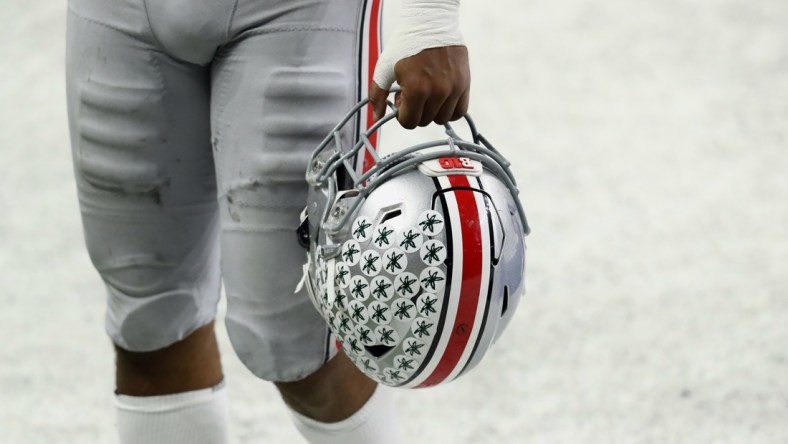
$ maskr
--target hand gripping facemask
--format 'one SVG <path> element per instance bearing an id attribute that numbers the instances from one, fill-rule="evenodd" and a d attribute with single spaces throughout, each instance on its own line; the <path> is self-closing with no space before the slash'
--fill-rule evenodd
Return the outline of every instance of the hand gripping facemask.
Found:
<path id="1" fill-rule="evenodd" d="M 310 190 L 298 237 L 309 250 L 304 276 L 309 295 L 348 357 L 369 377 L 384 385 L 409 388 L 426 387 L 451 381 L 477 365 L 508 324 L 524 291 L 525 237 L 529 229 L 509 164 L 479 132 L 469 116 L 465 116 L 473 141 L 462 140 L 450 125 L 445 125 L 447 138 L 414 145 L 380 159 L 369 139 L 379 128 L 397 117 L 397 109 L 389 102 L 391 112 L 374 124 L 354 145 L 346 137 L 367 101 L 357 104 L 312 154 L 306 177 Z M 353 165 L 360 154 L 371 157 L 375 163 L 368 171 L 359 174 Z"/>

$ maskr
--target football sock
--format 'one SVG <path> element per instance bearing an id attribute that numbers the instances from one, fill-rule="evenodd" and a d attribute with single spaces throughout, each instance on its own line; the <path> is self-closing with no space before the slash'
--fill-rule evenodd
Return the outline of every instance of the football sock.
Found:
<path id="1" fill-rule="evenodd" d="M 378 387 L 370 398 L 356 413 L 344 420 L 332 423 L 324 423 L 304 416 L 290 409 L 294 424 L 299 431 L 310 444 L 398 444 L 402 442 L 400 427 L 394 407 L 391 394 L 387 389 Z"/>
<path id="2" fill-rule="evenodd" d="M 122 395 L 116 395 L 117 427 L 121 444 L 228 444 L 228 409 L 227 390 L 223 382 L 215 387 L 199 390 L 168 395 L 141 397 Z"/>

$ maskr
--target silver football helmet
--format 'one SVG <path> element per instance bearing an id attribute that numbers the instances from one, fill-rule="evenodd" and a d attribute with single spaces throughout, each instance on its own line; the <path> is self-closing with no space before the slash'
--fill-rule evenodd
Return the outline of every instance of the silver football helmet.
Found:
<path id="1" fill-rule="evenodd" d="M 426 387 L 449 382 L 477 365 L 508 324 L 524 291 L 525 237 L 529 230 L 513 176 L 507 162 L 477 130 L 470 116 L 465 116 L 473 141 L 462 140 L 451 125 L 445 125 L 447 138 L 414 145 L 381 159 L 369 140 L 381 127 L 398 116 L 396 107 L 389 101 L 390 112 L 352 143 L 345 128 L 354 125 L 368 100 L 361 101 L 348 113 L 313 153 L 306 176 L 310 191 L 299 234 L 303 245 L 309 249 L 304 282 L 314 304 L 350 359 L 370 378 L 385 385 L 410 388 Z M 368 155 L 376 162 L 367 172 L 356 171 L 354 159 Z"/>

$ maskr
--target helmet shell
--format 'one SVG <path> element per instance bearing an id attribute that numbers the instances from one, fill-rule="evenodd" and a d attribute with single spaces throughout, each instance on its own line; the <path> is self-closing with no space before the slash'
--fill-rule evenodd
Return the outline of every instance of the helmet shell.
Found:
<path id="1" fill-rule="evenodd" d="M 312 187 L 308 212 L 312 243 L 307 278 L 312 300 L 350 359 L 369 377 L 382 384 L 399 387 L 426 387 L 451 381 L 477 365 L 508 323 L 524 289 L 525 233 L 517 212 L 517 203 L 509 188 L 484 167 L 473 173 L 430 174 L 413 166 L 379 183 L 365 198 L 352 191 L 329 198 L 323 186 Z M 339 208 L 350 208 L 352 199 L 363 199 L 345 224 L 335 233 L 324 229 L 323 222 L 343 215 Z"/>

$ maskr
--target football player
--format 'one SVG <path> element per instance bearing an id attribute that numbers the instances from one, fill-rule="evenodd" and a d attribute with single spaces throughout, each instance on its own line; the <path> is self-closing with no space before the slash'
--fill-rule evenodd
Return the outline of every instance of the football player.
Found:
<path id="1" fill-rule="evenodd" d="M 304 175 L 309 155 L 342 114 L 367 93 L 374 104 L 349 132 L 362 132 L 384 112 L 386 94 L 395 79 L 402 88 L 397 97 L 400 124 L 408 128 L 457 119 L 467 110 L 470 78 L 467 52 L 458 28 L 459 0 L 401 0 L 399 26 L 379 59 L 381 0 L 69 0 L 67 34 L 67 95 L 74 168 L 88 252 L 107 289 L 106 330 L 116 348 L 116 410 L 121 443 L 227 443 L 227 398 L 213 326 L 222 279 L 228 299 L 226 326 L 235 352 L 253 374 L 276 385 L 300 432 L 312 443 L 395 443 L 400 437 L 390 400 L 334 346 L 330 331 L 303 291 L 293 294 L 305 255 L 293 235 L 307 191 Z"/>

